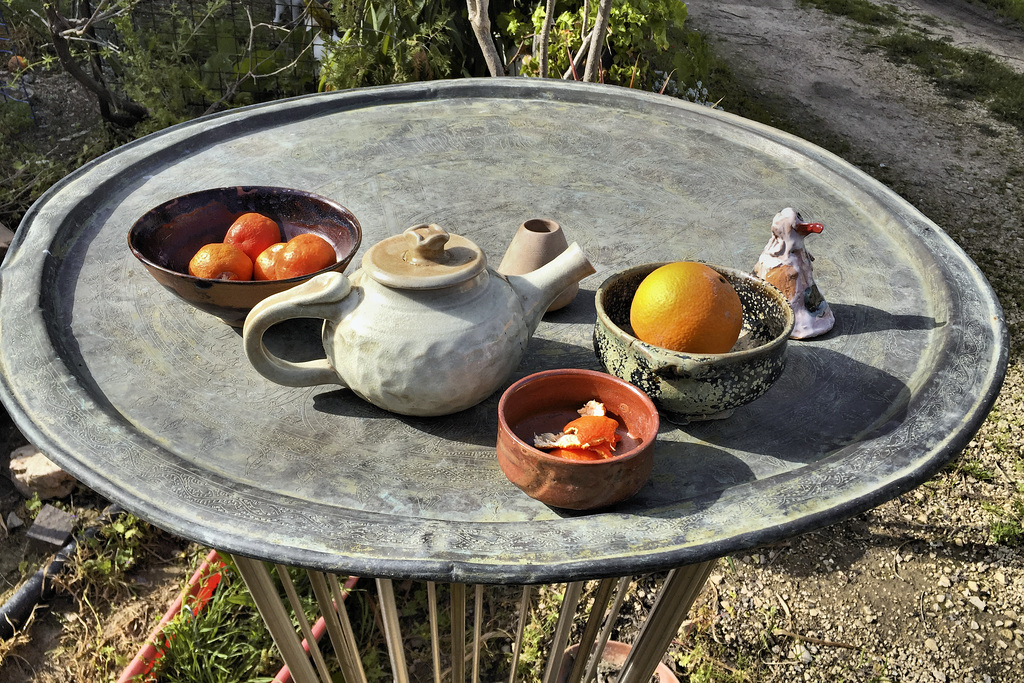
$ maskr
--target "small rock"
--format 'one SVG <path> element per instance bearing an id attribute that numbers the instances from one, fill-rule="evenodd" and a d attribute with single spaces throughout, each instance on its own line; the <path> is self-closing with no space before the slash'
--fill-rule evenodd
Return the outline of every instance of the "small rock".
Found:
<path id="1" fill-rule="evenodd" d="M 924 641 L 924 645 L 926 649 L 932 652 L 938 652 L 939 648 L 937 642 L 932 638 L 928 638 Z"/>
<path id="2" fill-rule="evenodd" d="M 972 592 L 977 593 L 979 590 L 979 585 L 976 581 L 970 580 L 972 581 L 968 581 L 968 589 Z"/>
<path id="3" fill-rule="evenodd" d="M 31 540 L 45 546 L 61 547 L 67 542 L 73 529 L 75 521 L 75 516 L 46 503 L 39 512 L 27 534 Z"/>
<path id="4" fill-rule="evenodd" d="M 13 530 L 20 527 L 24 525 L 24 523 L 17 514 L 13 510 L 7 515 L 6 522 L 6 526 L 8 531 Z"/>
<path id="5" fill-rule="evenodd" d="M 948 588 L 951 586 L 951 582 L 948 577 L 943 575 L 938 580 L 938 585 L 943 588 Z"/>
<path id="6" fill-rule="evenodd" d="M 10 477 L 16 489 L 28 499 L 36 493 L 40 500 L 65 497 L 73 491 L 77 481 L 51 461 L 31 444 L 12 450 L 9 467 Z"/>
<path id="7" fill-rule="evenodd" d="M 984 611 L 986 608 L 986 603 L 977 596 L 970 596 L 969 601 L 980 611 Z"/>
<path id="8" fill-rule="evenodd" d="M 945 683 L 947 680 L 945 673 L 939 670 L 935 669 L 936 670 L 932 670 L 932 674 L 936 681 L 938 681 L 941 683 Z"/>

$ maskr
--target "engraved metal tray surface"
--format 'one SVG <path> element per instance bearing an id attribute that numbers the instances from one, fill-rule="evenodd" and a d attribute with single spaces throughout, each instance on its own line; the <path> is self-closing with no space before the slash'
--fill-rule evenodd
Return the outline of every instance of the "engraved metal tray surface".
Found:
<path id="1" fill-rule="evenodd" d="M 485 79 L 425 83 L 322 94 L 242 109 L 185 123 L 121 147 L 65 178 L 28 212 L 0 273 L 0 364 L 3 402 L 27 437 L 85 484 L 161 527 L 218 549 L 296 565 L 378 576 L 474 582 L 541 582 L 646 572 L 700 561 L 824 526 L 872 507 L 922 482 L 962 447 L 984 419 L 1005 374 L 1007 345 L 1001 309 L 981 272 L 946 234 L 898 196 L 844 161 L 802 140 L 728 114 L 663 96 L 613 87 L 520 79 Z M 787 370 L 768 394 L 722 421 L 661 426 L 652 478 L 635 498 L 608 510 L 583 514 L 556 510 L 530 499 L 504 478 L 494 457 L 498 392 L 475 408 L 443 418 L 406 418 L 380 411 L 339 387 L 285 388 L 263 379 L 246 362 L 238 332 L 162 290 L 128 251 L 126 230 L 145 210 L 176 196 L 208 187 L 274 184 L 316 192 L 351 208 L 364 227 L 363 249 L 414 224 L 431 221 L 474 240 L 495 267 L 519 223 L 533 217 L 553 218 L 597 267 L 570 307 L 546 316 L 510 382 L 535 371 L 561 367 L 599 368 L 591 346 L 595 289 L 616 270 L 647 262 L 691 259 L 752 270 L 777 210 L 790 205 L 827 227 L 808 241 L 820 289 L 835 311 L 837 327 L 825 337 L 789 345 Z M 267 340 L 278 354 L 297 360 L 316 356 L 319 330 L 305 321 L 281 325 Z"/>

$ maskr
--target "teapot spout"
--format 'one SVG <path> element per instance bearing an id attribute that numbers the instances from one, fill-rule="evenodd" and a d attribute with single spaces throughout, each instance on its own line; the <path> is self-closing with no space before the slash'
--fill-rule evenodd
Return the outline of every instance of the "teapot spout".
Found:
<path id="1" fill-rule="evenodd" d="M 521 302 L 527 327 L 531 334 L 536 330 L 544 313 L 565 289 L 596 271 L 577 244 L 573 243 L 557 257 L 540 268 L 522 275 L 509 275 L 505 276 Z"/>

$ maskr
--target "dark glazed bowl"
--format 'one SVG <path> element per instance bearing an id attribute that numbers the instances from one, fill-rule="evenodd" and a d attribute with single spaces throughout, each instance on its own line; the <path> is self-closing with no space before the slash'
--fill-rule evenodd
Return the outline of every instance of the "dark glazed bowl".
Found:
<path id="1" fill-rule="evenodd" d="M 696 420 L 728 417 L 734 409 L 750 402 L 764 394 L 781 375 L 785 366 L 785 349 L 794 324 L 794 315 L 788 302 L 778 289 L 753 275 L 733 269 L 707 264 L 728 279 L 737 291 L 743 310 L 743 324 L 740 339 L 732 351 L 722 354 L 686 354 L 647 344 L 634 337 L 628 320 L 634 293 L 645 277 L 664 263 L 652 263 L 631 268 L 609 277 L 599 288 L 596 295 L 597 318 L 593 339 L 595 353 L 607 371 L 638 386 L 649 395 L 665 419 L 681 425 Z"/>
<path id="2" fill-rule="evenodd" d="M 558 369 L 532 374 L 512 384 L 502 395 L 498 408 L 497 460 L 505 476 L 529 496 L 551 506 L 576 510 L 588 510 L 604 507 L 627 499 L 639 491 L 649 478 L 653 465 L 653 450 L 659 427 L 658 411 L 647 395 L 636 387 L 608 374 L 585 369 Z M 558 433 L 569 421 L 578 417 L 578 410 L 591 399 L 604 403 L 607 413 L 620 422 L 622 438 L 612 458 L 594 461 L 574 461 L 551 455 L 532 446 L 534 435 L 547 432 Z"/>
<path id="3" fill-rule="evenodd" d="M 205 190 L 178 197 L 153 208 L 136 221 L 128 233 L 129 248 L 155 279 L 168 290 L 185 301 L 233 326 L 241 327 L 250 309 L 262 299 L 295 286 L 322 272 L 343 271 L 353 258 L 361 243 L 361 227 L 351 212 L 336 202 L 307 192 L 279 187 L 230 187 Z M 281 226 L 283 242 L 301 233 L 315 233 L 333 244 L 338 262 L 330 267 L 304 277 L 270 281 L 231 281 L 196 278 L 188 274 L 188 264 L 194 254 L 205 244 L 222 241 L 228 229 L 237 217 L 248 212 L 257 212 L 272 218 Z"/>

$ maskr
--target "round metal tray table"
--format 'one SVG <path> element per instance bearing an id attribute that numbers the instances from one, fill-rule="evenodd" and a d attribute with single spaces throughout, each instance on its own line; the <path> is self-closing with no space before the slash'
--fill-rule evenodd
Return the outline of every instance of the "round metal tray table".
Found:
<path id="1" fill-rule="evenodd" d="M 3 401 L 26 436 L 79 480 L 138 515 L 181 536 L 245 557 L 364 576 L 476 583 L 541 583 L 619 576 L 696 564 L 836 522 L 884 501 L 923 482 L 968 441 L 988 412 L 1006 371 L 1007 340 L 1000 306 L 981 272 L 944 232 L 891 191 L 840 159 L 794 136 L 706 107 L 616 87 L 525 79 L 469 79 L 328 93 L 259 105 L 191 121 L 123 146 L 66 177 L 28 211 L 0 273 L 0 362 Z M 723 420 L 679 426 L 663 421 L 652 479 L 635 499 L 586 515 L 553 509 L 528 498 L 504 478 L 494 458 L 497 394 L 474 408 L 449 417 L 422 419 L 390 415 L 335 387 L 284 388 L 261 378 L 244 359 L 239 332 L 181 302 L 152 280 L 126 247 L 126 230 L 145 210 L 176 196 L 212 186 L 277 185 L 317 192 L 352 209 L 365 230 L 361 251 L 415 223 L 435 222 L 480 244 L 494 268 L 520 222 L 533 217 L 553 218 L 597 268 L 571 306 L 546 316 L 513 378 L 555 367 L 599 368 L 591 346 L 595 289 L 612 272 L 648 261 L 695 260 L 752 270 L 777 210 L 791 205 L 826 228 L 808 240 L 818 284 L 838 318 L 835 330 L 821 338 L 790 344 L 787 371 L 768 394 Z M 275 348 L 296 358 L 316 356 L 319 329 L 298 323 L 280 326 Z"/>

